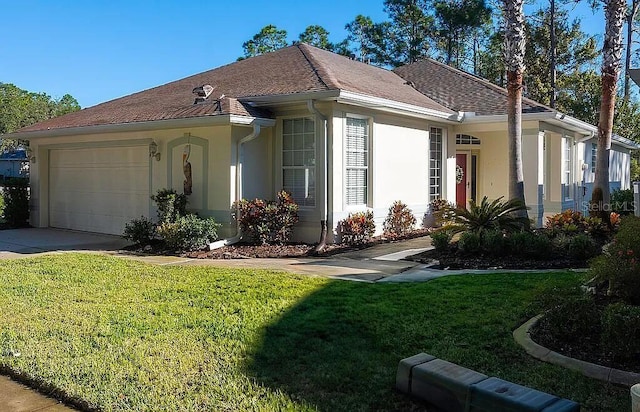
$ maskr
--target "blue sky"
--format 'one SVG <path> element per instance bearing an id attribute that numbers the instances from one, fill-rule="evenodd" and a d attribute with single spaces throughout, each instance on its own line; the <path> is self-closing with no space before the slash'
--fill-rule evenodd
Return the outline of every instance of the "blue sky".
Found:
<path id="1" fill-rule="evenodd" d="M 110 0 L 68 1 L 0 0 L 3 19 L 0 30 L 0 82 L 11 83 L 29 91 L 44 92 L 57 98 L 69 93 L 77 99 L 83 108 L 175 80 L 235 61 L 242 53 L 242 44 L 269 23 L 287 31 L 291 42 L 309 25 L 320 24 L 329 31 L 331 40 L 337 42 L 346 36 L 344 26 L 358 14 L 369 15 L 375 22 L 386 19 L 382 0 L 294 0 L 192 1 Z M 601 16 L 595 16 L 581 4 L 575 12 L 582 17 L 584 29 L 596 33 L 603 32 L 604 23 Z"/>

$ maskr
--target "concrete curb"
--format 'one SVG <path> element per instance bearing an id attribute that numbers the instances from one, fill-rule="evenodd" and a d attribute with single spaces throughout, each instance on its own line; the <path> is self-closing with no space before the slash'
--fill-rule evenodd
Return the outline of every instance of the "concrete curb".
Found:
<path id="1" fill-rule="evenodd" d="M 516 342 L 525 349 L 528 354 L 539 360 L 573 370 L 577 371 L 588 377 L 614 384 L 623 386 L 630 387 L 640 382 L 640 373 L 629 372 L 599 365 L 565 356 L 553 351 L 538 344 L 532 340 L 530 331 L 544 315 L 537 315 L 522 325 L 513 332 L 513 336 Z"/>

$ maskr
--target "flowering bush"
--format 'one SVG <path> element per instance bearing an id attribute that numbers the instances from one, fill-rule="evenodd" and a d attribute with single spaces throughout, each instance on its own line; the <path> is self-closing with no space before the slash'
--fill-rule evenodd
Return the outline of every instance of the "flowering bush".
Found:
<path id="1" fill-rule="evenodd" d="M 243 199 L 236 204 L 233 211 L 234 217 L 239 221 L 242 232 L 249 240 L 258 242 L 262 244 L 271 243 L 284 243 L 290 240 L 293 226 L 298 222 L 298 205 L 287 192 L 282 191 L 277 194 L 277 201 L 272 201 L 260 199 L 255 199 L 251 201 Z"/>
<path id="2" fill-rule="evenodd" d="M 383 227 L 385 235 L 392 237 L 402 236 L 412 231 L 416 223 L 416 219 L 411 210 L 405 204 L 400 201 L 395 201 L 389 209 L 387 217 L 384 222 Z"/>
<path id="3" fill-rule="evenodd" d="M 588 233 L 593 235 L 598 234 L 603 234 L 606 230 L 606 226 L 599 217 L 586 217 L 579 212 L 569 209 L 564 211 L 547 218 L 545 228 L 552 230 L 553 233 L 557 234 L 572 235 L 582 233 Z M 619 222 L 619 215 L 615 214 L 612 214 L 612 218 Z"/>
<path id="4" fill-rule="evenodd" d="M 612 242 L 605 247 L 602 255 L 593 260 L 589 272 L 599 281 L 608 283 L 609 291 L 611 295 L 617 296 L 632 304 L 640 304 L 640 243 L 637 239 L 640 232 L 640 218 L 628 216 L 621 220 L 619 229 Z"/>
<path id="5" fill-rule="evenodd" d="M 429 212 L 433 217 L 433 225 L 437 227 L 445 226 L 449 224 L 453 218 L 455 214 L 455 205 L 451 203 L 444 199 L 439 198 L 431 201 L 428 208 Z"/>
<path id="6" fill-rule="evenodd" d="M 339 222 L 338 229 L 340 233 L 342 242 L 349 244 L 360 244 L 365 242 L 371 238 L 375 231 L 375 224 L 373 218 L 373 213 L 369 211 L 364 212 L 350 213 L 347 218 Z"/>

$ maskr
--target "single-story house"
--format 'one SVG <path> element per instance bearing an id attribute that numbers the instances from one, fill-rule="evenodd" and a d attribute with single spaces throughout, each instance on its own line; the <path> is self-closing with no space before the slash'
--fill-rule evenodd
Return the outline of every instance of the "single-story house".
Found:
<path id="1" fill-rule="evenodd" d="M 165 187 L 188 193 L 189 208 L 202 216 L 212 216 L 223 225 L 221 235 L 229 238 L 237 232 L 229 210 L 239 198 L 273 198 L 280 189 L 288 190 L 299 204 L 301 220 L 293 234 L 297 240 L 318 241 L 321 221 L 327 221 L 332 241 L 338 222 L 354 211 L 372 210 L 379 230 L 391 204 L 398 199 L 407 204 L 421 221 L 430 201 L 441 197 L 460 204 L 486 196 L 493 198 L 507 195 L 508 156 L 507 152 L 506 91 L 482 79 L 428 59 L 390 71 L 304 44 L 296 45 L 228 65 L 23 128 L 10 136 L 29 140 L 33 153 L 31 168 L 31 225 L 39 227 L 55 227 L 120 235 L 127 221 L 142 216 L 156 216 L 150 195 Z M 523 143 L 526 197 L 531 217 L 537 220 L 568 207 L 579 208 L 586 199 L 581 189 L 591 181 L 591 146 L 597 128 L 525 98 L 523 106 Z M 613 144 L 610 178 L 615 187 L 629 188 L 629 150 L 639 146 L 619 137 Z"/>

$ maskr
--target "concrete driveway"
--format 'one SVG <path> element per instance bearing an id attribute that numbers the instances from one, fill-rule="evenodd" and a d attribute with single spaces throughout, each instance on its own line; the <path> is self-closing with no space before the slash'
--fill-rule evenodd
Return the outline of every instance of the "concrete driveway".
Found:
<path id="1" fill-rule="evenodd" d="M 40 253 L 60 251 L 107 251 L 120 249 L 130 243 L 118 236 L 91 233 L 49 228 L 27 228 L 23 229 L 0 230 L 0 259 L 24 257 Z"/>

